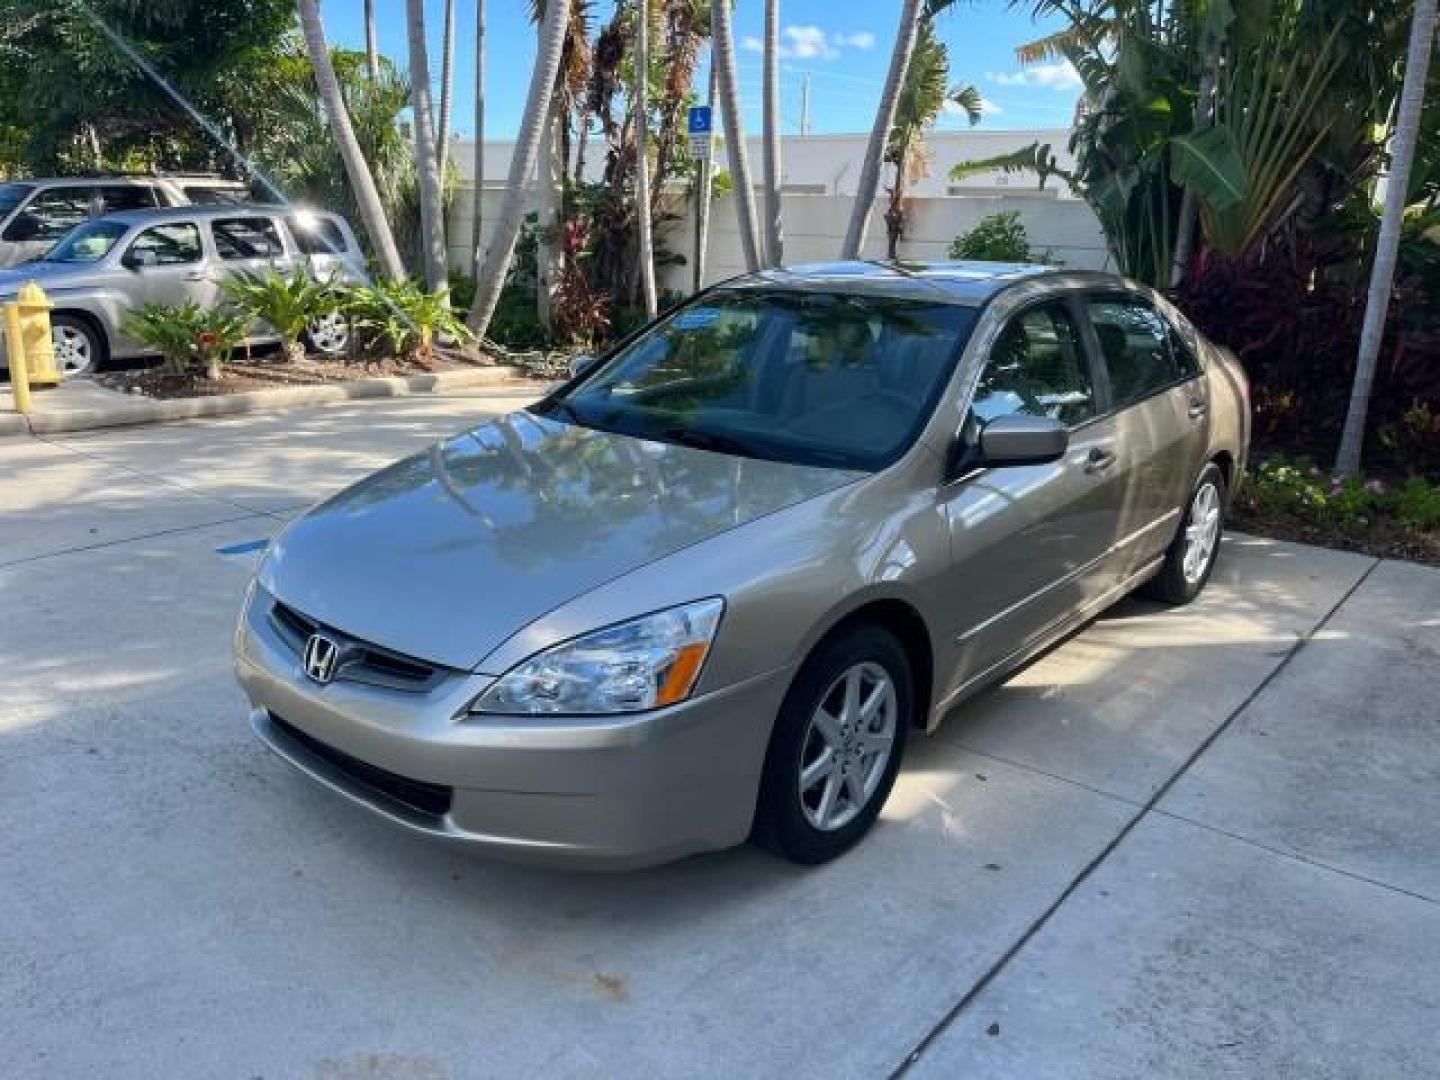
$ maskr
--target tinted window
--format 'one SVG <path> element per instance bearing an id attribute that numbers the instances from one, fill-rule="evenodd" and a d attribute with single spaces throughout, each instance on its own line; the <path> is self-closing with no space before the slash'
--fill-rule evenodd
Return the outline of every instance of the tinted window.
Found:
<path id="1" fill-rule="evenodd" d="M 103 203 L 103 211 L 109 213 L 138 209 L 151 208 L 157 205 L 153 187 L 139 185 L 114 185 L 101 187 L 99 193 Z"/>
<path id="2" fill-rule="evenodd" d="M 537 410 L 567 422 L 736 455 L 871 470 L 890 464 L 913 443 L 948 379 L 958 351 L 974 323 L 973 309 L 933 301 L 768 289 L 736 289 L 711 293 L 642 334 L 566 395 L 548 400 Z"/>
<path id="3" fill-rule="evenodd" d="M 226 206 L 239 205 L 249 201 L 249 192 L 243 188 L 188 185 L 182 189 L 189 203 L 197 205 L 215 205 Z"/>
<path id="4" fill-rule="evenodd" d="M 63 263 L 94 263 L 104 258 L 128 230 L 129 226 L 122 223 L 102 219 L 89 221 L 73 230 L 53 249 L 45 257 L 45 261 Z"/>
<path id="5" fill-rule="evenodd" d="M 196 262 L 201 259 L 201 242 L 198 226 L 188 223 L 177 223 L 153 227 L 140 234 L 131 245 L 128 254 L 137 255 L 151 265 L 172 265 Z"/>
<path id="6" fill-rule="evenodd" d="M 347 244 L 341 230 L 332 220 L 311 215 L 297 215 L 288 219 L 290 230 L 299 250 L 308 255 L 341 254 L 347 251 Z"/>
<path id="7" fill-rule="evenodd" d="M 1139 400 L 1160 389 L 1173 384 L 1194 374 L 1193 361 L 1187 351 L 1177 354 L 1171 345 L 1174 332 L 1166 321 L 1148 305 L 1133 301 L 1111 300 L 1094 300 L 1089 302 L 1089 312 L 1109 373 L 1115 405 L 1119 407 Z"/>
<path id="8" fill-rule="evenodd" d="M 0 219 L 10 213 L 34 190 L 32 185 L 16 183 L 2 183 L 0 187 Z"/>
<path id="9" fill-rule="evenodd" d="M 56 240 L 77 225 L 91 217 L 92 193 L 88 187 L 62 187 L 40 192 L 16 217 L 6 229 L 4 239 L 13 241 Z"/>
<path id="10" fill-rule="evenodd" d="M 1028 309 L 1013 319 L 998 338 L 978 384 L 972 405 L 972 413 L 984 423 L 1001 416 L 1019 414 L 1053 418 L 1074 426 L 1096 415 L 1094 383 L 1074 321 L 1063 303 L 1051 303 Z"/>
<path id="11" fill-rule="evenodd" d="M 284 254 L 283 244 L 274 222 L 266 218 L 240 218 L 214 221 L 212 227 L 218 254 L 223 260 L 265 259 L 278 257 Z"/>

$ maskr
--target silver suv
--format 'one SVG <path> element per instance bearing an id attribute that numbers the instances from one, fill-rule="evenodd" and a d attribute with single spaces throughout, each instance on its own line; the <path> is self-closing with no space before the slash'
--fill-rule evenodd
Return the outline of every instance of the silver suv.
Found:
<path id="1" fill-rule="evenodd" d="M 151 177 L 143 176 L 44 178 L 0 184 L 0 269 L 41 256 L 73 227 L 103 214 L 150 208 L 190 205 L 241 205 L 250 201 L 250 189 L 243 183 L 208 175 Z"/>
<path id="2" fill-rule="evenodd" d="M 89 373 L 110 358 L 146 356 L 148 348 L 123 332 L 125 314 L 148 303 L 181 304 L 190 299 L 207 306 L 220 302 L 224 280 L 238 272 L 302 268 L 318 279 L 353 282 L 366 280 L 363 255 L 348 223 L 335 214 L 281 207 L 191 207 L 162 210 L 142 210 L 109 215 L 79 225 L 40 259 L 0 272 L 0 302 L 11 299 L 22 285 L 32 280 L 41 286 L 55 305 L 52 322 L 57 364 L 68 376 Z M 317 322 L 309 329 L 309 344 L 319 352 L 338 353 L 348 347 L 348 329 L 337 315 Z M 256 343 L 275 340 L 263 330 L 250 339 Z"/>

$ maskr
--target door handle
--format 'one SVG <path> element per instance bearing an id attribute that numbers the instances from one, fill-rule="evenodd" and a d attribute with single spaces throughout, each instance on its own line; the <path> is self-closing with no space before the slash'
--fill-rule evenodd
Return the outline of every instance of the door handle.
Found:
<path id="1" fill-rule="evenodd" d="M 1113 466 L 1116 460 L 1116 454 L 1097 447 L 1091 450 L 1087 458 L 1084 469 L 1087 474 L 1093 474 L 1102 472 Z"/>
<path id="2" fill-rule="evenodd" d="M 1189 403 L 1188 414 L 1192 419 L 1198 419 L 1204 417 L 1208 412 L 1208 403 L 1202 399 L 1194 399 Z"/>

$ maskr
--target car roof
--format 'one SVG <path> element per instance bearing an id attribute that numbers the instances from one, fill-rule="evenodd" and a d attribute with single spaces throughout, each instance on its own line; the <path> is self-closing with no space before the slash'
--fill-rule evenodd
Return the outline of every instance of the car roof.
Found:
<path id="1" fill-rule="evenodd" d="M 148 185 L 165 182 L 239 189 L 243 189 L 248 186 L 243 182 L 210 175 L 200 174 L 148 175 L 106 175 L 39 177 L 17 177 L 2 182 L 39 186 Z"/>
<path id="2" fill-rule="evenodd" d="M 163 223 L 171 221 L 183 221 L 285 216 L 302 213 L 338 220 L 338 215 L 310 208 L 267 204 L 246 203 L 234 205 L 193 205 L 163 208 L 148 208 L 115 212 L 93 220 L 109 220 L 129 225 Z"/>
<path id="3" fill-rule="evenodd" d="M 1088 272 L 1078 273 L 1053 266 L 976 261 L 910 262 L 886 262 L 875 260 L 855 260 L 794 265 L 762 271 L 723 282 L 722 288 L 778 288 L 800 291 L 820 291 L 914 299 L 942 300 L 965 306 L 979 306 L 1013 285 L 1050 276 L 1064 277 L 1068 283 L 1078 278 L 1092 279 L 1097 283 L 1123 284 L 1123 279 L 1113 275 Z"/>

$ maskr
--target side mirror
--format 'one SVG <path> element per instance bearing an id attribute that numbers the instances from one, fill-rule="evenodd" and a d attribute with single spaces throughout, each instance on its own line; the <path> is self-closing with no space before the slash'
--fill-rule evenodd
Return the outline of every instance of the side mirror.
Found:
<path id="1" fill-rule="evenodd" d="M 158 264 L 158 255 L 152 250 L 143 248 L 139 249 L 132 248 L 121 259 L 122 266 L 135 271 Z"/>
<path id="2" fill-rule="evenodd" d="M 996 467 L 1043 464 L 1055 461 L 1063 457 L 1068 447 L 1068 430 L 1064 424 L 1052 418 L 1021 415 L 1011 415 L 996 418 L 984 426 L 979 436 L 980 463 L 988 467 Z"/>
<path id="3" fill-rule="evenodd" d="M 569 363 L 569 374 L 572 379 L 580 377 L 596 367 L 599 362 L 599 358 L 592 355 L 579 354 L 572 358 Z"/>

